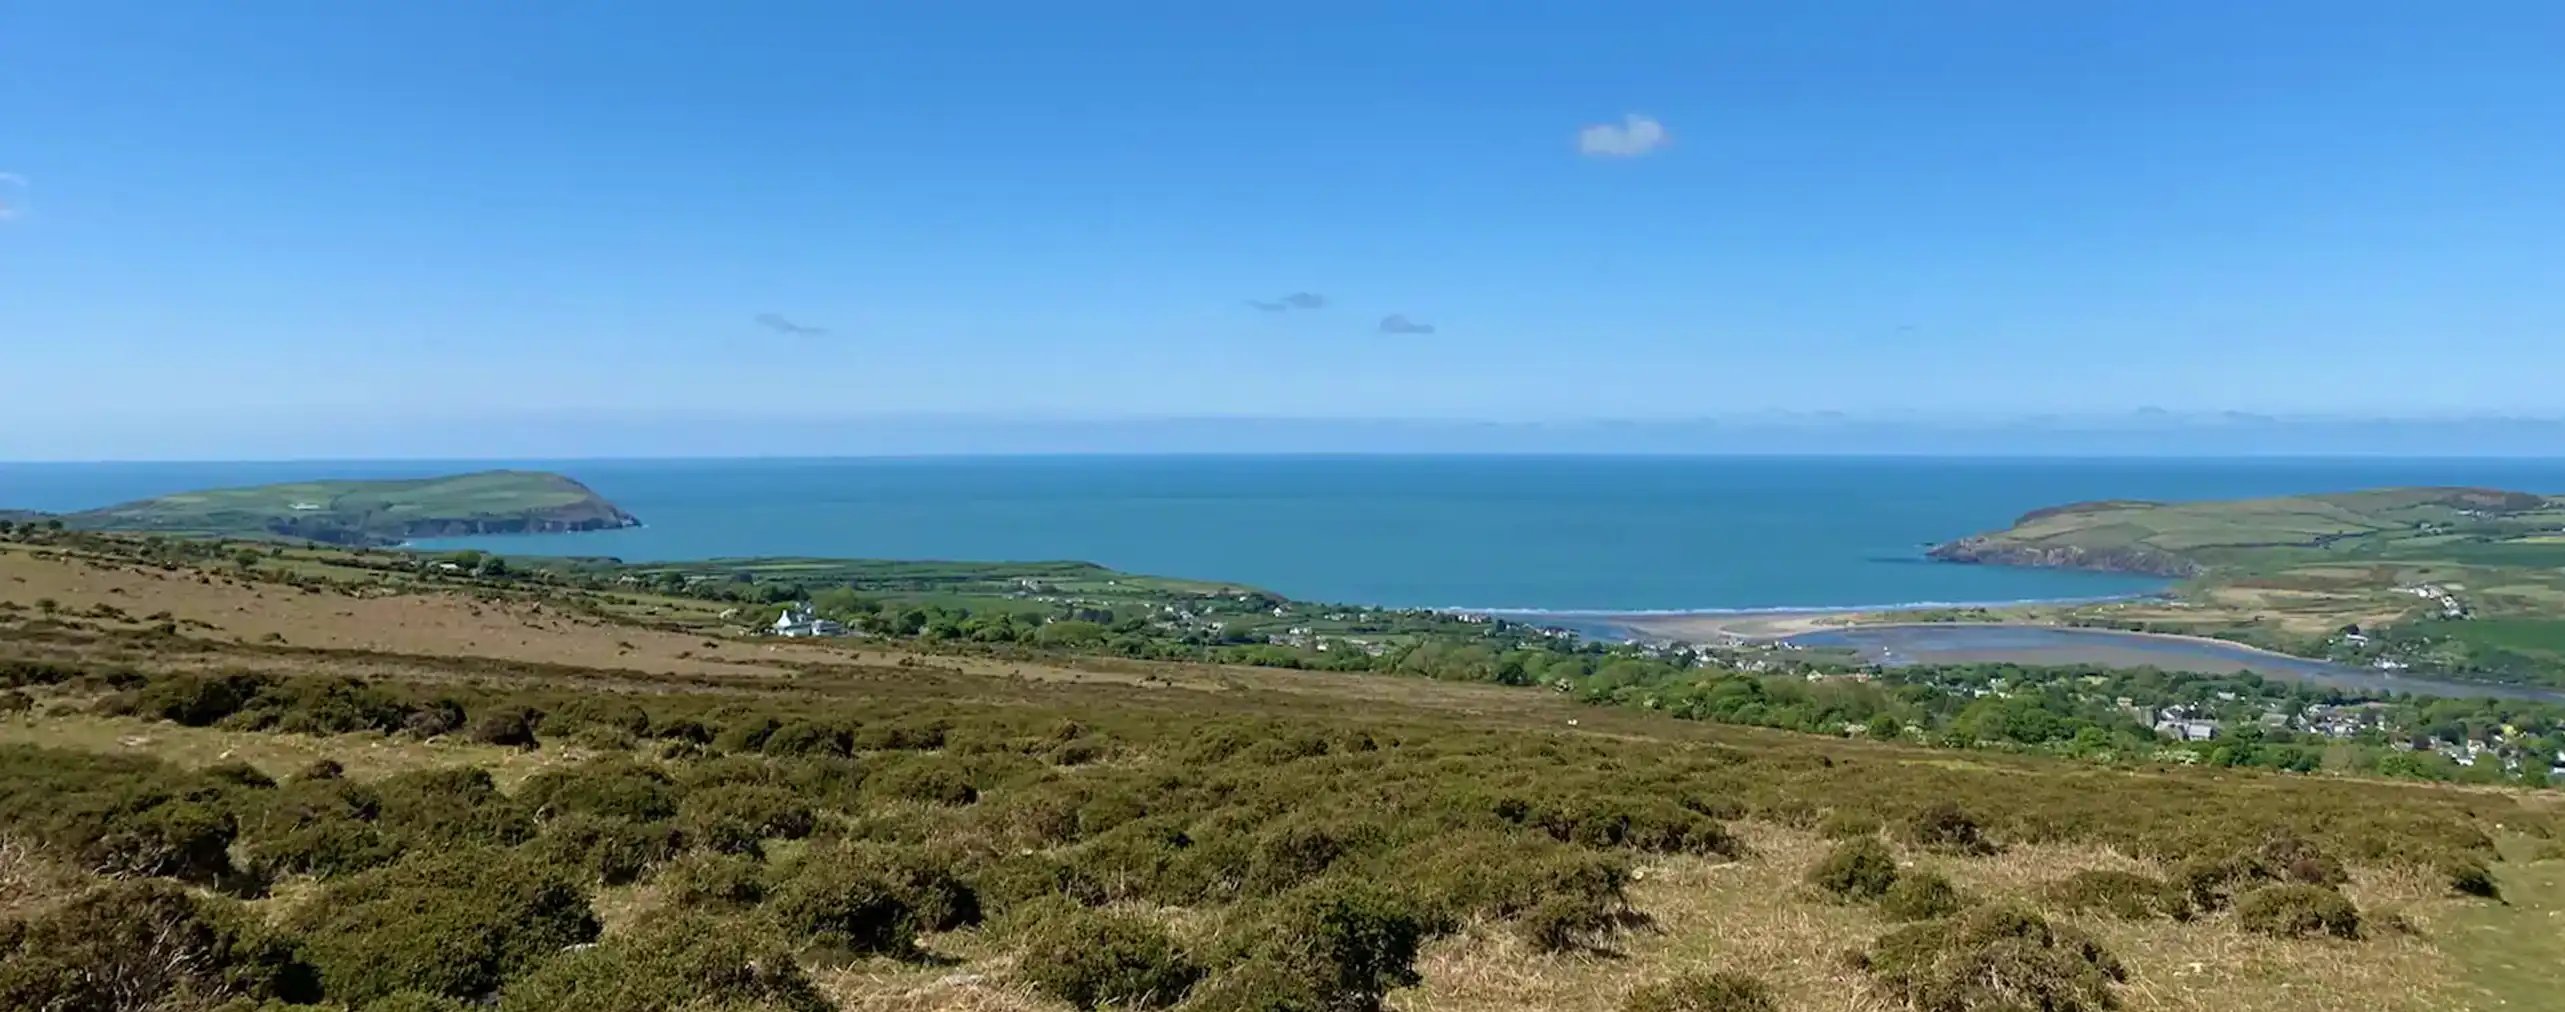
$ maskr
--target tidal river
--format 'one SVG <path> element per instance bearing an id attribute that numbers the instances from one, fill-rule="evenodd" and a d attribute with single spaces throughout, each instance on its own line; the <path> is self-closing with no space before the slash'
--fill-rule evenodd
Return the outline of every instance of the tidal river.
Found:
<path id="1" fill-rule="evenodd" d="M 2565 690 L 2431 679 L 2288 656 L 2221 641 L 2110 630 L 2011 625 L 1919 624 L 1832 629 L 1789 636 L 1784 642 L 1806 647 L 1850 648 L 1879 663 L 2013 663 L 2029 665 L 2092 665 L 2224 673 L 2249 670 L 2265 676 L 2370 693 L 2389 692 L 2454 697 L 2493 697 L 2565 703 Z"/>

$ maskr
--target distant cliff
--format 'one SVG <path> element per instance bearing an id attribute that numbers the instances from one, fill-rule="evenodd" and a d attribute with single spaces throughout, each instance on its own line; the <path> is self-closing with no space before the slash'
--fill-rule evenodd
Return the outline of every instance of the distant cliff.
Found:
<path id="1" fill-rule="evenodd" d="M 1936 560 L 1961 563 L 2075 569 L 2140 574 L 2177 578 L 2198 575 L 2205 568 L 2198 562 L 2143 545 L 2096 546 L 2008 541 L 1999 536 L 1979 535 L 1943 544 L 1928 550 L 1928 556 Z"/>
<path id="2" fill-rule="evenodd" d="M 1976 534 L 1931 548 L 1928 557 L 1949 562 L 2092 570 L 2185 578 L 2224 568 L 2298 563 L 2359 550 L 2371 553 L 2414 552 L 2435 539 L 2463 538 L 2488 545 L 2556 531 L 2565 520 L 2565 500 L 2530 493 L 2478 488 L 2414 487 L 2244 500 L 2172 503 L 2137 500 L 2104 500 L 2049 507 L 2026 513 L 2005 530 Z"/>
<path id="3" fill-rule="evenodd" d="M 351 546 L 384 546 L 412 539 L 475 535 L 580 532 L 639 526 L 639 520 L 577 481 L 554 473 L 504 470 L 409 480 L 304 482 L 182 493 L 60 516 L 73 529 L 163 533 L 182 536 L 291 538 Z"/>

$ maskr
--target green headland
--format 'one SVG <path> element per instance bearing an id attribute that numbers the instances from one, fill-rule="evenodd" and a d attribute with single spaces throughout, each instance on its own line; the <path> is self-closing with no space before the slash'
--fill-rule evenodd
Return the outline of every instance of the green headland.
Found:
<path id="1" fill-rule="evenodd" d="M 197 491 L 120 504 L 58 517 L 66 527 L 79 530 L 135 532 L 204 537 L 287 538 L 350 546 L 385 546 L 416 538 L 488 534 L 587 531 L 636 526 L 639 521 L 572 478 L 547 472 L 495 470 L 415 480 L 314 481 Z"/>

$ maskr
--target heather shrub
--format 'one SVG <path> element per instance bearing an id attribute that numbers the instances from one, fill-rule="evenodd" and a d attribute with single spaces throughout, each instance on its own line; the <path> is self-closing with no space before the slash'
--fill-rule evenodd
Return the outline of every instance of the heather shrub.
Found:
<path id="1" fill-rule="evenodd" d="M 2111 870 L 2086 870 L 2049 884 L 2042 891 L 2044 900 L 2060 909 L 2078 912 L 2103 912 L 2124 920 L 2143 920 L 2157 918 L 2187 918 L 2190 914 L 2191 904 L 2184 890 L 2161 879 L 2135 873 Z"/>
<path id="2" fill-rule="evenodd" d="M 539 745 L 537 731 L 542 718 L 541 711 L 528 707 L 516 706 L 502 706 L 485 713 L 471 721 L 467 735 L 473 742 L 489 745 L 520 748 L 533 748 Z"/>
<path id="3" fill-rule="evenodd" d="M 689 1012 L 718 1009 L 722 1012 L 831 1012 L 834 1008 L 780 943 L 738 924 L 689 915 L 657 922 L 552 960 L 506 986 L 498 1012 Z"/>
<path id="4" fill-rule="evenodd" d="M 761 784 L 731 784 L 699 787 L 687 793 L 680 803 L 678 825 L 697 843 L 727 853 L 754 853 L 765 838 L 798 839 L 809 835 L 817 823 L 812 807 L 790 788 Z"/>
<path id="5" fill-rule="evenodd" d="M 2117 1007 L 2113 986 L 2127 979 L 2124 967 L 2096 942 L 2069 928 L 2052 925 L 2035 914 L 2012 906 L 1983 907 L 1953 919 L 1926 922 L 1899 929 L 1879 938 L 1863 959 L 1868 970 L 1888 996 L 1913 1008 L 1930 1012 L 2017 1009 L 2045 1012 L 2099 1012 Z"/>
<path id="6" fill-rule="evenodd" d="M 1997 848 L 1985 835 L 1977 818 L 1954 802 L 1944 801 L 1931 804 L 1915 813 L 1903 826 L 1903 836 L 1914 845 L 1942 853 L 1974 855 L 1992 854 Z"/>
<path id="7" fill-rule="evenodd" d="M 2459 858 L 2446 861 L 2440 868 L 2452 891 L 2460 895 L 2489 899 L 2501 899 L 2500 885 L 2491 870 L 2483 861 L 2470 858 Z"/>
<path id="8" fill-rule="evenodd" d="M 1030 917 L 1031 923 L 1015 932 L 1018 974 L 1038 992 L 1079 1009 L 1166 1007 L 1181 1000 L 1203 973 L 1158 923 L 1132 914 L 1088 910 L 1056 901 Z"/>
<path id="9" fill-rule="evenodd" d="M 410 847 L 512 846 L 532 838 L 537 830 L 529 810 L 499 791 L 487 771 L 478 767 L 445 767 L 397 774 L 376 781 L 372 789 L 379 803 L 378 828 Z"/>
<path id="10" fill-rule="evenodd" d="M 570 812 L 647 823 L 676 817 L 681 793 L 671 777 L 657 768 L 626 760 L 620 759 L 585 763 L 575 767 L 542 771 L 528 778 L 517 793 L 520 801 L 545 819 Z"/>
<path id="11" fill-rule="evenodd" d="M 693 851 L 681 855 L 652 871 L 652 878 L 673 902 L 687 908 L 744 909 L 754 907 L 766 898 L 768 891 L 765 869 L 752 857 L 714 851 Z"/>
<path id="12" fill-rule="evenodd" d="M 1419 983 L 1414 961 L 1428 928 L 1424 920 L 1396 895 L 1366 882 L 1329 879 L 1307 885 L 1237 918 L 1222 946 L 1228 968 L 1204 984 L 1190 1006 L 1208 1012 L 1305 1008 L 1356 1012 L 1376 1012 L 1388 991 Z"/>
<path id="13" fill-rule="evenodd" d="M 549 865 L 580 868 L 605 885 L 623 885 L 637 880 L 653 865 L 673 857 L 684 848 L 685 836 L 667 822 L 638 822 L 622 818 L 579 813 L 560 816 L 548 823 L 534 848 Z"/>
<path id="14" fill-rule="evenodd" d="M 913 956 L 920 923 L 916 911 L 904 901 L 898 884 L 877 870 L 834 861 L 806 861 L 773 886 L 763 908 L 788 943 L 820 959 L 834 961 L 865 955 Z"/>
<path id="15" fill-rule="evenodd" d="M 2246 893 L 2234 902 L 2239 925 L 2250 932 L 2285 938 L 2325 935 L 2348 939 L 2360 936 L 2360 917 L 2354 904 L 2339 892 L 2320 886 L 2301 884 L 2271 885 Z"/>
<path id="16" fill-rule="evenodd" d="M 973 804 L 978 798 L 979 792 L 962 770 L 951 761 L 938 757 L 922 756 L 903 759 L 893 763 L 869 779 L 866 784 L 867 792 L 883 800 L 910 801 L 933 805 L 958 806 Z"/>
<path id="17" fill-rule="evenodd" d="M 600 928 L 583 891 L 553 870 L 508 851 L 466 848 L 418 856 L 335 883 L 296 909 L 287 922 L 303 936 L 302 954 L 317 970 L 325 992 L 335 1001 L 359 1004 L 405 990 L 475 1000 L 495 992 L 505 980 L 544 961 L 571 945 L 594 940 Z"/>
<path id="18" fill-rule="evenodd" d="M 1760 979 L 1744 974 L 1723 971 L 1707 973 L 1687 973 L 1672 979 L 1643 987 L 1631 993 L 1621 1005 L 1622 1012 L 1778 1012 L 1780 1007 L 1768 987 Z"/>
<path id="19" fill-rule="evenodd" d="M 1859 901 L 1875 900 L 1887 893 L 1899 875 L 1895 860 L 1885 843 L 1874 837 L 1859 837 L 1838 843 L 1806 876 L 1811 884 L 1838 898 Z"/>
<path id="20" fill-rule="evenodd" d="M 1880 909 L 1884 917 L 1896 921 L 1924 921 L 1950 916 L 1963 908 L 1967 903 L 1955 886 L 1944 875 L 1928 870 L 1909 869 L 1899 873 L 1888 888 L 1880 896 Z"/>
<path id="21" fill-rule="evenodd" d="M 207 1005 L 234 999 L 312 1001 L 319 997 L 308 968 L 295 959 L 293 948 L 232 901 L 199 897 L 163 880 L 106 883 L 22 922 L 0 924 L 0 1008 L 70 1012 L 124 1012 L 173 1005 Z"/>

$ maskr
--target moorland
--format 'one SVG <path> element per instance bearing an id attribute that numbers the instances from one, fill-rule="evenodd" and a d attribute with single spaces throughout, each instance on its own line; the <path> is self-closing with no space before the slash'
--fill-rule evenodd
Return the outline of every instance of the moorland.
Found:
<path id="1" fill-rule="evenodd" d="M 93 533 L 37 522 L 0 533 L 0 766 L 0 1005 L 14 1008 L 647 1009 L 2408 1009 L 2537 1007 L 2559 987 L 2560 813 L 2549 791 L 2391 779 L 2322 764 L 2298 774 L 2169 758 L 2134 737 L 2102 762 L 2006 743 L 2042 711 L 2017 694 L 1953 693 L 1944 713 L 1913 687 L 1812 667 L 1762 675 L 1688 665 L 1680 686 L 1635 680 L 1657 658 L 1454 617 L 1339 613 L 1341 627 L 1226 645 L 1200 616 L 1284 608 L 1243 588 L 1209 586 L 1011 585 L 974 611 L 929 599 L 953 590 L 721 573 L 574 572 L 485 556 Z M 834 598 L 867 636 L 796 641 L 755 635 L 756 624 L 795 596 Z M 1855 733 L 1811 734 L 1826 708 L 1867 694 L 1916 709 Z M 1808 711 L 1786 731 L 1700 717 Z"/>

